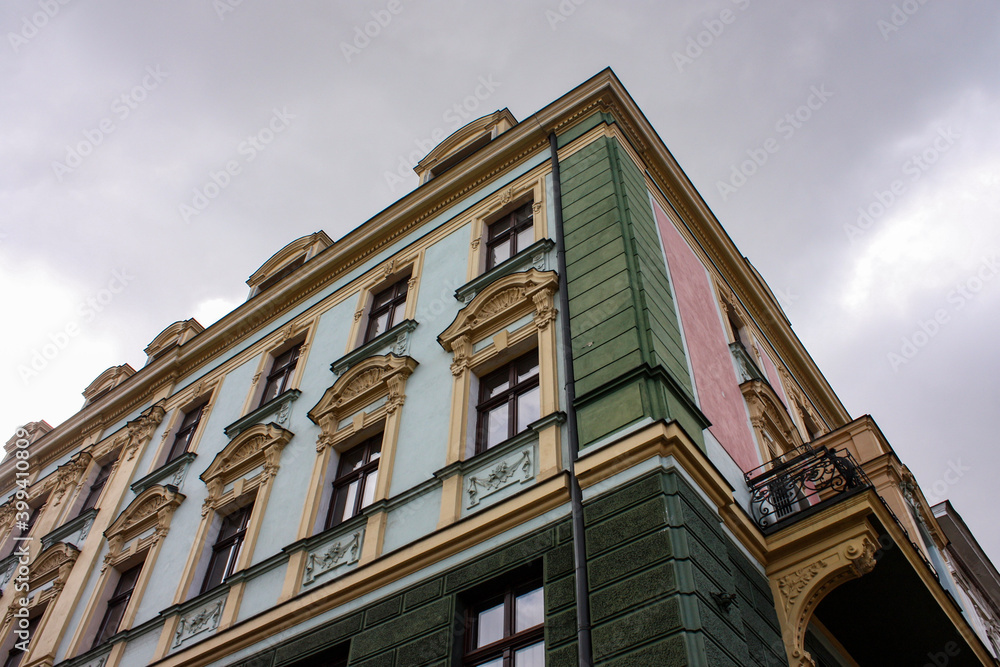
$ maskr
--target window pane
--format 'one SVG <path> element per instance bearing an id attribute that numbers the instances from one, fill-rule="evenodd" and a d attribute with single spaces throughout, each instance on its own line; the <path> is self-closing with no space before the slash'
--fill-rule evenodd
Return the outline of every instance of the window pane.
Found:
<path id="1" fill-rule="evenodd" d="M 348 485 L 344 491 L 345 501 L 345 506 L 344 513 L 342 517 L 345 520 L 355 515 L 355 507 L 357 500 L 360 484 L 360 480 L 355 480 Z"/>
<path id="2" fill-rule="evenodd" d="M 511 221 L 510 215 L 505 217 L 489 225 L 488 229 L 489 233 L 488 238 L 491 240 L 496 238 L 510 227 Z"/>
<path id="3" fill-rule="evenodd" d="M 509 372 L 506 367 L 497 373 L 493 373 L 482 378 L 481 383 L 481 394 L 484 399 L 489 399 L 508 389 L 509 385 Z"/>
<path id="4" fill-rule="evenodd" d="M 405 319 L 405 301 L 404 301 L 397 304 L 394 308 L 391 314 L 391 317 L 388 323 L 389 327 L 395 325 L 401 322 Z"/>
<path id="5" fill-rule="evenodd" d="M 503 638 L 504 634 L 504 604 L 502 603 L 478 614 L 477 625 L 477 647 L 485 646 Z"/>
<path id="6" fill-rule="evenodd" d="M 519 632 L 536 626 L 543 623 L 543 589 L 539 588 L 518 596 L 515 601 L 515 632 Z"/>
<path id="7" fill-rule="evenodd" d="M 370 462 L 379 459 L 380 457 L 382 441 L 382 435 L 380 435 L 370 444 L 370 452 L 368 460 Z"/>
<path id="8" fill-rule="evenodd" d="M 378 471 L 377 469 L 367 474 L 364 484 L 364 491 L 362 501 L 362 507 L 366 507 L 373 502 L 378 476 Z"/>
<path id="9" fill-rule="evenodd" d="M 489 268 L 495 267 L 510 257 L 510 247 L 508 243 L 502 243 L 502 244 L 495 246 L 490 249 L 490 253 L 488 263 Z"/>
<path id="10" fill-rule="evenodd" d="M 372 308 L 373 310 L 383 306 L 391 300 L 393 296 L 393 288 L 389 288 L 375 295 L 374 294 Z"/>
<path id="11" fill-rule="evenodd" d="M 517 381 L 520 382 L 528 378 L 538 374 L 538 355 L 536 349 L 517 360 Z"/>
<path id="12" fill-rule="evenodd" d="M 363 465 L 365 452 L 363 447 L 358 447 L 341 454 L 341 457 L 338 478 L 357 469 Z"/>
<path id="13" fill-rule="evenodd" d="M 537 386 L 517 397 L 517 434 L 527 430 L 529 424 L 539 419 L 540 415 L 540 391 Z"/>
<path id="14" fill-rule="evenodd" d="M 275 397 L 280 393 L 280 379 L 275 379 L 273 380 L 269 379 L 266 385 L 262 396 L 261 405 L 266 403 Z"/>
<path id="15" fill-rule="evenodd" d="M 490 411 L 486 418 L 486 448 L 490 448 L 506 440 L 509 436 L 509 407 L 507 403 L 504 403 Z"/>
<path id="16" fill-rule="evenodd" d="M 544 656 L 544 642 L 540 642 L 531 646 L 519 650 L 515 652 L 514 667 L 544 667 L 545 663 Z"/>
<path id="17" fill-rule="evenodd" d="M 368 333 L 367 339 L 370 340 L 385 332 L 388 328 L 389 312 L 387 311 L 376 316 L 370 323 Z"/>
<path id="18" fill-rule="evenodd" d="M 516 245 L 516 250 L 519 252 L 531 245 L 534 241 L 534 231 L 532 227 L 528 227 L 517 234 Z"/>

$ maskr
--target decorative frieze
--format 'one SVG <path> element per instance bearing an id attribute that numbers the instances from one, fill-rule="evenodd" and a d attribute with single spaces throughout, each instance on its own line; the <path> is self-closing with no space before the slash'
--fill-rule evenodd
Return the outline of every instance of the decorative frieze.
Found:
<path id="1" fill-rule="evenodd" d="M 363 528 L 347 534 L 308 553 L 302 583 L 304 587 L 312 584 L 315 580 L 332 572 L 345 569 L 346 567 L 357 563 L 360 557 L 364 534 Z"/>
<path id="2" fill-rule="evenodd" d="M 510 486 L 530 482 L 534 477 L 534 469 L 532 453 L 533 449 L 527 448 L 513 455 L 500 460 L 484 471 L 467 477 L 467 487 L 468 499 L 466 507 L 471 508 L 479 504 L 482 499 Z"/>
<path id="3" fill-rule="evenodd" d="M 207 633 L 212 633 L 218 628 L 227 597 L 226 595 L 199 605 L 180 617 L 174 634 L 173 647 L 178 647 L 192 638 Z"/>

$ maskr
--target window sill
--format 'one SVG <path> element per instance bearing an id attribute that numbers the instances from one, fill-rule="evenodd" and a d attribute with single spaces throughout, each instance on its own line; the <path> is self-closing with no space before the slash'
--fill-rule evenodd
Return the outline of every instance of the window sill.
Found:
<path id="1" fill-rule="evenodd" d="M 248 428 L 264 421 L 265 418 L 277 413 L 277 423 L 282 424 L 286 422 L 291 405 L 302 393 L 297 389 L 288 389 L 267 403 L 224 428 L 225 435 L 231 439 Z"/>
<path id="2" fill-rule="evenodd" d="M 340 375 L 359 362 L 378 353 L 391 353 L 401 357 L 408 354 L 410 336 L 419 324 L 414 320 L 403 320 L 375 338 L 345 355 L 331 364 L 331 371 L 336 375 Z"/>
<path id="3" fill-rule="evenodd" d="M 179 488 L 183 481 L 184 475 L 189 465 L 198 456 L 193 452 L 188 452 L 161 466 L 146 476 L 135 482 L 129 488 L 137 495 L 154 485 L 158 484 L 171 485 Z"/>
<path id="4" fill-rule="evenodd" d="M 41 546 L 43 551 L 56 543 L 65 542 L 80 549 L 98 512 L 98 508 L 93 508 L 84 512 L 45 535 L 41 539 Z"/>
<path id="5" fill-rule="evenodd" d="M 514 273 L 532 268 L 542 271 L 546 270 L 547 258 L 548 253 L 555 247 L 555 243 L 549 239 L 542 239 L 534 243 L 485 273 L 475 278 L 455 291 L 455 299 L 467 304 L 485 287 L 498 279 Z"/>

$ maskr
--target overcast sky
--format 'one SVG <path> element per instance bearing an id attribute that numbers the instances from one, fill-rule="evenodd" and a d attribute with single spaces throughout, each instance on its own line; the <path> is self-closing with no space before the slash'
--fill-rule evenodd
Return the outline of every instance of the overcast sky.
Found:
<path id="1" fill-rule="evenodd" d="M 0 8 L 0 305 L 4 314 L 0 428 L 5 440 L 20 423 L 43 419 L 56 426 L 82 406 L 81 391 L 109 365 L 144 365 L 144 348 L 167 324 L 194 316 L 206 326 L 246 299 L 245 279 L 286 242 L 320 229 L 338 238 L 417 186 L 410 167 L 432 147 L 431 137 L 501 107 L 522 120 L 607 66 L 612 67 L 739 247 L 774 289 L 794 328 L 853 416 L 871 413 L 933 502 L 949 497 L 995 561 L 1000 557 L 994 494 L 1000 459 L 996 426 L 1000 377 L 1000 139 L 1000 6 L 987 0 L 811 3 L 722 0 L 715 2 L 606 2 L 602 0 L 485 3 L 329 2 L 265 3 L 261 0 L 86 1 L 6 0 Z"/>

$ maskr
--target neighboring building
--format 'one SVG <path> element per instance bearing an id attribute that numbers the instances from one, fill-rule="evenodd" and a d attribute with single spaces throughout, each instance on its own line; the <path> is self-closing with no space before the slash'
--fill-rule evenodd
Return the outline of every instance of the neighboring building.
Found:
<path id="1" fill-rule="evenodd" d="M 948 500 L 932 506 L 933 513 L 948 543 L 944 551 L 944 558 L 950 574 L 958 589 L 958 598 L 969 622 L 995 658 L 1000 658 L 1000 575 L 960 516 Z"/>
<path id="2" fill-rule="evenodd" d="M 173 323 L 148 345 L 146 366 L 109 368 L 87 389 L 84 409 L 57 427 L 30 423 L 10 440 L 0 474 L 3 594 L 0 598 L 0 654 L 8 666 L 269 666 L 574 665 L 589 635 L 597 665 L 975 665 L 996 663 L 955 597 L 991 568 L 982 553 L 957 546 L 870 417 L 851 418 L 793 332 L 772 293 L 735 247 L 614 74 L 608 69 L 520 123 L 505 109 L 473 122 L 442 142 L 416 168 L 422 185 L 336 242 L 321 231 L 288 244 L 252 275 L 248 302 L 205 329 L 194 320 Z M 578 610 L 588 611 L 593 633 L 578 633 Z M 946 563 L 962 576 L 957 588 Z"/>

